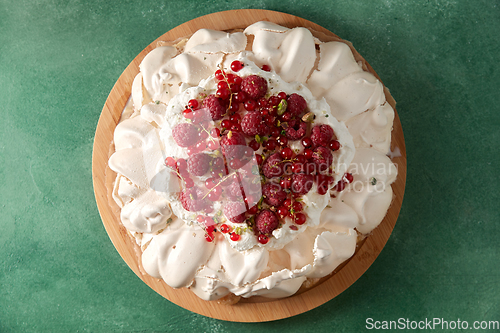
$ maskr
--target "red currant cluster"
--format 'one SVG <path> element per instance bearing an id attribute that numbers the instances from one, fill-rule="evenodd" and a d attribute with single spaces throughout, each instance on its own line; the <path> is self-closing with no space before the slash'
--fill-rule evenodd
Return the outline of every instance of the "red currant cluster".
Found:
<path id="1" fill-rule="evenodd" d="M 175 171 L 185 185 L 180 197 L 182 205 L 187 211 L 213 213 L 213 201 L 223 201 L 223 212 L 216 212 L 213 218 L 199 215 L 200 223 L 204 223 L 208 242 L 214 240 L 214 232 L 229 233 L 232 241 L 240 240 L 240 233 L 224 222 L 224 218 L 234 223 L 244 223 L 254 231 L 259 242 L 266 245 L 272 232 L 287 217 L 295 223 L 289 227 L 295 230 L 306 222 L 307 217 L 301 197 L 309 192 L 316 182 L 318 194 L 326 195 L 333 182 L 332 170 L 333 152 L 341 148 L 331 127 L 323 124 L 313 126 L 314 114 L 307 111 L 307 101 L 297 93 L 287 94 L 283 91 L 269 96 L 268 82 L 265 78 L 255 75 L 241 77 L 236 74 L 245 66 L 241 61 L 233 61 L 231 65 L 232 74 L 220 69 L 215 72 L 216 90 L 214 94 L 201 96 L 188 102 L 183 113 L 187 121 L 173 128 L 172 135 L 177 144 L 187 150 L 188 159 L 167 157 L 165 164 Z M 352 182 L 352 176 L 346 176 L 334 187 L 339 191 L 343 190 L 347 182 Z M 303 147 L 302 152 L 295 151 L 289 146 L 292 141 L 300 141 Z M 195 186 L 195 179 L 199 180 L 205 186 Z M 269 70 L 268 66 L 262 69 Z"/>

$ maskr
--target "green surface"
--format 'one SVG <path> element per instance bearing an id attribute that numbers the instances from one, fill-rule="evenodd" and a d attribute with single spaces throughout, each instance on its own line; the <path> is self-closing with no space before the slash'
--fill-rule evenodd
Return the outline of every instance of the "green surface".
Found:
<path id="1" fill-rule="evenodd" d="M 500 237 L 499 180 L 500 70 L 500 2 L 496 0 L 428 0 L 276 1 L 254 1 L 251 7 L 287 12 L 312 21 L 351 41 L 374 68 L 397 100 L 408 152 L 408 175 L 404 202 L 396 228 L 379 258 L 355 284 L 335 299 L 305 314 L 271 323 L 243 324 L 219 321 L 194 314 L 165 300 L 140 281 L 121 259 L 103 228 L 94 199 L 91 172 L 91 158 L 94 133 L 103 104 L 114 83 L 131 60 L 146 46 L 163 33 L 192 18 L 222 10 L 250 7 L 246 1 L 82 1 L 0 1 L 0 194 L 0 332 L 139 332 L 202 331 L 212 332 L 251 331 L 333 331 L 364 332 L 367 317 L 376 320 L 420 320 L 439 318 L 449 321 L 500 321 L 500 277 L 498 241 Z"/>

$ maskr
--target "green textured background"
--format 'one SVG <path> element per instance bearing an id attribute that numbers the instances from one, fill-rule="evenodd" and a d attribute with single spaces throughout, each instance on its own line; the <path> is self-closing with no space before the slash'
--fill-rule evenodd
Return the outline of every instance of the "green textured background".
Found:
<path id="1" fill-rule="evenodd" d="M 364 332 L 366 317 L 382 320 L 441 318 L 450 321 L 500 320 L 500 276 L 498 243 L 500 238 L 499 182 L 500 72 L 500 0 L 369 0 L 253 1 L 251 7 L 247 1 L 87 1 L 16 1 L 0 0 L 0 332 L 157 332 L 186 331 L 229 332 L 233 331 Z M 244 324 L 220 321 L 194 314 L 167 301 L 141 282 L 121 259 L 108 237 L 100 220 L 92 189 L 91 158 L 94 133 L 102 107 L 115 81 L 130 62 L 145 46 L 168 30 L 193 18 L 213 12 L 238 8 L 257 8 L 281 11 L 308 19 L 351 41 L 377 72 L 397 100 L 408 152 L 408 176 L 404 201 L 396 228 L 379 258 L 355 284 L 335 299 L 305 314 L 271 323 Z"/>

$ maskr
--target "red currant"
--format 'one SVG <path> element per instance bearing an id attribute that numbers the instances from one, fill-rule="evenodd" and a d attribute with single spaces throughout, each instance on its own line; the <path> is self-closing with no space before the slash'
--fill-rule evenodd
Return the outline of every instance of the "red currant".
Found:
<path id="1" fill-rule="evenodd" d="M 228 119 L 224 119 L 223 121 L 222 119 L 221 126 L 221 127 L 226 129 L 230 129 L 230 128 L 232 124 L 230 120 Z"/>
<path id="2" fill-rule="evenodd" d="M 288 143 L 288 138 L 285 136 L 281 135 L 277 137 L 277 141 L 280 146 L 286 146 Z"/>
<path id="3" fill-rule="evenodd" d="M 258 206 L 256 205 L 253 206 L 248 209 L 248 213 L 252 215 L 253 215 L 257 214 L 258 210 Z"/>
<path id="4" fill-rule="evenodd" d="M 211 233 L 207 232 L 205 235 L 205 237 L 206 241 L 211 242 L 215 239 L 215 237 L 213 233 Z"/>
<path id="5" fill-rule="evenodd" d="M 259 166 L 262 164 L 263 160 L 263 158 L 261 154 L 256 154 L 255 157 L 256 157 L 256 161 Z"/>
<path id="6" fill-rule="evenodd" d="M 215 187 L 214 189 L 207 194 L 207 199 L 213 202 L 219 200 L 220 196 L 221 195 L 217 193 L 216 189 L 220 187 Z"/>
<path id="7" fill-rule="evenodd" d="M 256 151 L 260 148 L 260 144 L 254 139 L 252 140 L 248 143 L 248 146 L 254 150 L 255 151 Z"/>
<path id="8" fill-rule="evenodd" d="M 305 163 L 306 161 L 306 159 L 304 155 L 301 154 L 296 156 L 297 162 L 301 163 Z"/>
<path id="9" fill-rule="evenodd" d="M 277 96 L 280 100 L 284 100 L 282 99 L 286 100 L 287 98 L 287 94 L 285 92 L 281 92 L 277 94 Z"/>
<path id="10" fill-rule="evenodd" d="M 344 176 L 345 179 L 348 183 L 352 183 L 354 179 L 353 180 L 353 175 L 350 173 L 346 173 Z"/>
<path id="11" fill-rule="evenodd" d="M 292 180 L 290 176 L 286 176 L 280 180 L 280 186 L 284 189 L 290 189 L 292 184 Z"/>
<path id="12" fill-rule="evenodd" d="M 184 178 L 184 181 L 186 188 L 190 188 L 194 186 L 194 181 L 190 178 Z"/>
<path id="13" fill-rule="evenodd" d="M 233 232 L 233 233 L 230 234 L 230 239 L 233 241 L 237 241 L 241 239 L 239 238 L 241 238 L 239 234 Z"/>
<path id="14" fill-rule="evenodd" d="M 282 149 L 280 153 L 281 157 L 286 160 L 290 160 L 292 158 L 293 154 L 293 150 L 289 147 L 286 147 Z"/>
<path id="15" fill-rule="evenodd" d="M 230 84 L 241 85 L 242 79 L 240 76 L 233 74 L 228 74 L 227 77 L 227 82 Z"/>
<path id="16" fill-rule="evenodd" d="M 291 169 L 293 173 L 300 173 L 304 172 L 304 164 L 299 162 L 295 162 L 294 164 L 293 162 Z"/>
<path id="17" fill-rule="evenodd" d="M 305 223 L 306 221 L 306 215 L 302 213 L 296 213 L 294 217 L 294 221 L 297 225 L 301 225 Z"/>
<path id="18" fill-rule="evenodd" d="M 270 72 L 271 70 L 271 69 L 269 65 L 264 64 L 264 66 L 263 64 L 261 68 L 263 71 Z"/>
<path id="19" fill-rule="evenodd" d="M 292 205 L 292 210 L 293 208 L 294 212 L 299 212 L 303 210 L 303 204 L 301 202 L 295 201 Z"/>
<path id="20" fill-rule="evenodd" d="M 176 164 L 176 162 L 174 158 L 172 157 L 167 157 L 165 160 L 165 164 L 170 167 L 174 167 Z"/>
<path id="21" fill-rule="evenodd" d="M 209 141 L 207 145 L 210 150 L 217 150 L 220 146 L 219 142 L 217 141 L 211 141 L 213 140 Z"/>
<path id="22" fill-rule="evenodd" d="M 231 105 L 230 106 L 229 110 L 234 113 L 238 112 L 240 107 L 240 103 L 236 102 L 237 101 L 232 101 Z"/>
<path id="23" fill-rule="evenodd" d="M 230 66 L 232 71 L 237 72 L 241 70 L 244 66 L 244 64 L 240 61 L 236 60 L 232 62 Z"/>
<path id="24" fill-rule="evenodd" d="M 273 139 L 268 139 L 268 140 L 264 142 L 263 147 L 267 149 L 268 150 L 272 151 L 272 150 L 276 149 L 276 141 Z"/>
<path id="25" fill-rule="evenodd" d="M 230 92 L 229 88 L 220 88 L 216 90 L 215 96 L 220 98 L 224 100 L 228 99 L 230 94 Z"/>
<path id="26" fill-rule="evenodd" d="M 284 112 L 280 117 L 282 121 L 287 122 L 291 120 L 293 116 L 294 115 L 290 112 Z"/>
<path id="27" fill-rule="evenodd" d="M 179 170 L 186 169 L 187 167 L 187 163 L 185 159 L 181 158 L 179 158 L 176 163 L 176 165 Z"/>
<path id="28" fill-rule="evenodd" d="M 305 158 L 309 160 L 312 159 L 313 155 L 313 150 L 312 150 L 308 148 L 306 148 L 305 150 L 304 148 L 303 154 L 305 157 Z"/>
<path id="29" fill-rule="evenodd" d="M 241 120 L 241 116 L 238 114 L 235 114 L 231 115 L 229 119 L 230 119 L 230 121 L 235 123 L 240 121 Z"/>
<path id="30" fill-rule="evenodd" d="M 277 211 L 278 215 L 282 218 L 286 217 L 288 214 L 289 210 L 290 209 L 284 206 L 280 206 Z"/>
<path id="31" fill-rule="evenodd" d="M 269 240 L 269 239 L 266 235 L 262 234 L 261 233 L 258 237 L 258 239 L 259 243 L 263 244 L 267 244 Z"/>
<path id="32" fill-rule="evenodd" d="M 313 143 L 311 139 L 309 138 L 311 137 L 307 137 L 303 138 L 301 142 L 304 147 L 306 148 L 311 147 Z"/>
<path id="33" fill-rule="evenodd" d="M 277 127 L 273 127 L 270 132 L 270 136 L 273 137 L 277 137 L 275 138 L 279 137 L 281 132 L 279 128 Z"/>
<path id="34" fill-rule="evenodd" d="M 220 135 L 220 129 L 218 128 L 214 128 L 210 131 L 210 135 L 214 138 L 218 138 Z"/>
<path id="35" fill-rule="evenodd" d="M 198 100 L 194 99 L 190 99 L 188 103 L 188 107 L 194 110 L 198 108 L 199 107 L 199 103 Z"/>
<path id="36" fill-rule="evenodd" d="M 219 228 L 222 233 L 227 233 L 231 231 L 231 229 L 228 225 L 224 224 L 222 224 Z"/>
<path id="37" fill-rule="evenodd" d="M 346 183 L 342 178 L 336 185 L 335 187 L 336 191 L 341 192 L 345 189 Z"/>
<path id="38" fill-rule="evenodd" d="M 192 109 L 188 108 L 183 111 L 183 116 L 187 119 L 193 119 L 194 117 L 194 112 L 193 114 Z"/>
<path id="39" fill-rule="evenodd" d="M 239 91 L 233 95 L 234 99 L 234 100 L 240 103 L 242 103 L 246 101 L 247 100 L 247 96 L 243 91 Z"/>
<path id="40" fill-rule="evenodd" d="M 333 140 L 331 141 L 330 141 L 328 145 L 331 150 L 335 151 L 339 149 L 340 148 L 340 144 L 337 140 Z"/>
<path id="41" fill-rule="evenodd" d="M 272 106 L 278 106 L 281 101 L 278 96 L 271 96 L 269 99 L 269 105 Z"/>
<path id="42" fill-rule="evenodd" d="M 257 105 L 257 102 L 254 100 L 246 100 L 244 103 L 244 108 L 248 111 L 254 111 Z"/>
<path id="43" fill-rule="evenodd" d="M 215 78 L 218 80 L 224 80 L 226 74 L 225 73 L 225 72 L 219 69 L 215 73 Z"/>

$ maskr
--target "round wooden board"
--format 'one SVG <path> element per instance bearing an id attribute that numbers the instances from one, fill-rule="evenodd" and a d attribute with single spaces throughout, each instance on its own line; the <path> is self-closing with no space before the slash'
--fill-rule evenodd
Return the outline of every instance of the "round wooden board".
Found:
<path id="1" fill-rule="evenodd" d="M 144 273 L 140 266 L 140 249 L 127 233 L 120 221 L 120 209 L 111 198 L 112 186 L 116 176 L 108 166 L 108 160 L 113 151 L 113 133 L 126 103 L 130 96 L 133 79 L 139 71 L 139 65 L 146 54 L 156 47 L 158 41 L 173 41 L 181 37 L 189 36 L 199 29 L 204 28 L 219 30 L 243 29 L 254 22 L 266 20 L 291 28 L 301 26 L 311 29 L 316 37 L 324 41 L 339 39 L 335 34 L 311 22 L 295 16 L 279 12 L 264 10 L 243 9 L 215 13 L 194 19 L 176 27 L 154 41 L 140 53 L 124 71 L 114 86 L 103 108 L 96 131 L 93 152 L 92 166 L 94 190 L 99 211 L 104 225 L 109 236 L 120 255 L 134 272 L 148 285 L 157 292 L 172 302 L 186 309 L 202 315 L 222 320 L 242 322 L 259 322 L 275 320 L 289 317 L 305 312 L 321 305 L 337 296 L 357 280 L 375 260 L 387 241 L 395 225 L 402 203 L 406 178 L 406 151 L 401 123 L 396 111 L 392 136 L 391 150 L 399 148 L 401 155 L 392 159 L 398 169 L 398 178 L 393 185 L 394 199 L 384 220 L 367 239 L 360 243 L 354 256 L 337 269 L 334 274 L 326 278 L 319 284 L 312 288 L 304 290 L 291 297 L 277 300 L 256 297 L 242 300 L 235 305 L 221 304 L 216 301 L 203 301 L 188 289 L 174 289 L 165 284 L 162 280 L 156 279 Z M 374 71 L 356 51 L 354 56 L 365 63 L 368 70 L 378 77 Z M 387 99 L 394 108 L 395 102 L 386 90 Z"/>

